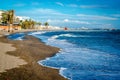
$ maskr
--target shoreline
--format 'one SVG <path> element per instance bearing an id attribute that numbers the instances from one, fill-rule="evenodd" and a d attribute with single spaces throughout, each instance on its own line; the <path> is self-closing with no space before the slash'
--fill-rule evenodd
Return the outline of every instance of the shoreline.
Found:
<path id="1" fill-rule="evenodd" d="M 9 78 L 7 79 L 14 80 L 67 80 L 66 78 L 62 77 L 59 73 L 58 69 L 49 68 L 41 65 L 37 63 L 39 62 L 38 61 L 46 59 L 47 57 L 51 57 L 55 55 L 59 50 L 59 48 L 54 47 L 47 45 L 46 45 L 36 38 L 32 36 L 27 36 L 29 35 L 25 36 L 26 39 L 22 41 L 19 41 L 15 40 L 17 41 L 8 40 L 5 36 L 1 37 L 0 38 L 0 42 L 8 43 L 13 44 L 13 46 L 17 49 L 16 51 L 8 52 L 7 53 L 7 54 L 20 57 L 20 58 L 24 60 L 29 64 L 23 65 L 22 65 L 19 67 L 8 70 L 6 71 L 8 72 L 2 72 L 0 76 L 0 80 L 5 80 L 7 76 Z M 18 78 L 20 77 L 21 79 Z"/>

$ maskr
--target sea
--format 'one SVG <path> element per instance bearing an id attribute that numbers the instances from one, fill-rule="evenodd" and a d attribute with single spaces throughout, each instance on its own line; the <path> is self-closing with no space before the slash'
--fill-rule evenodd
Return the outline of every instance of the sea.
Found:
<path id="1" fill-rule="evenodd" d="M 60 48 L 60 50 L 57 54 L 52 57 L 49 57 L 44 60 L 37 61 L 40 65 L 52 68 L 59 69 L 59 74 L 69 80 L 120 80 L 120 31 L 91 31 L 88 30 L 84 31 L 42 31 L 23 33 L 19 33 L 13 34 L 8 36 L 9 39 L 16 40 L 23 40 L 25 35 L 31 35 L 39 39 L 47 45 L 55 46 L 56 47 Z"/>

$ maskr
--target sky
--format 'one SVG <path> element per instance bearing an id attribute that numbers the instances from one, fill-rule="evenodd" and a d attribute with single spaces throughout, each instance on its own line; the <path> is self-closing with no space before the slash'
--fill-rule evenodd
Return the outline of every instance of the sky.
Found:
<path id="1" fill-rule="evenodd" d="M 55 26 L 65 27 L 78 28 L 84 27 L 91 28 L 119 28 L 120 30 L 120 0 L 1 0 L 0 3 L 0 10 L 7 10 L 14 9 L 17 16 L 21 16 L 25 18 L 30 18 L 39 22 L 39 21 L 43 23 L 46 22 L 48 22 L 50 25 Z"/>

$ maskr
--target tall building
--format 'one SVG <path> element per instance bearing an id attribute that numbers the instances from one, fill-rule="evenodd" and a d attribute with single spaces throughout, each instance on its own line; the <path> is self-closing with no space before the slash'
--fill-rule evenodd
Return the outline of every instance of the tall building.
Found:
<path id="1" fill-rule="evenodd" d="M 7 30 L 5 31 L 12 30 L 10 31 L 17 30 L 21 30 L 21 26 L 19 26 L 20 19 L 16 16 L 15 15 L 14 13 L 13 17 L 13 23 L 12 27 L 11 27 L 7 25 L 3 25 L 2 22 L 1 17 L 2 19 L 2 13 L 5 13 L 7 11 L 0 10 L 0 30 Z"/>
<path id="2" fill-rule="evenodd" d="M 0 21 L 1 23 L 2 13 L 3 13 L 6 11 L 0 10 Z"/>

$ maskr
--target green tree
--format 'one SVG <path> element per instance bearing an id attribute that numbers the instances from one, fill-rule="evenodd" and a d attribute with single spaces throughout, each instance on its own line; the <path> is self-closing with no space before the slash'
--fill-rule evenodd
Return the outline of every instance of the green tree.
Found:
<path id="1" fill-rule="evenodd" d="M 29 21 L 27 20 L 26 19 L 24 23 L 25 29 L 29 29 L 30 25 L 29 26 Z"/>
<path id="2" fill-rule="evenodd" d="M 42 25 L 42 23 L 40 22 L 35 23 L 38 25 Z"/>
<path id="3" fill-rule="evenodd" d="M 4 11 L 6 12 L 2 13 L 2 21 L 3 23 L 8 25 L 9 26 L 9 30 L 8 30 L 9 32 L 13 24 L 14 14 L 14 10 L 7 10 L 9 11 Z"/>
<path id="4" fill-rule="evenodd" d="M 30 29 L 34 29 L 34 26 L 36 22 L 31 19 L 29 21 L 29 27 Z"/>
<path id="5" fill-rule="evenodd" d="M 23 23 L 22 19 L 21 21 L 20 19 L 19 24 L 22 28 Z"/>
<path id="6" fill-rule="evenodd" d="M 19 23 L 20 23 L 20 19 L 18 18 L 16 18 L 14 22 Z"/>
<path id="7" fill-rule="evenodd" d="M 7 31 L 11 31 L 13 24 L 14 14 L 14 10 L 8 10 L 7 12 L 8 18 L 9 30 Z"/>
<path id="8" fill-rule="evenodd" d="M 49 24 L 50 23 L 46 22 L 43 24 L 47 27 L 45 28 L 48 29 Z"/>
<path id="9" fill-rule="evenodd" d="M 37 28 L 40 29 L 42 24 L 41 22 L 36 22 Z"/>
<path id="10" fill-rule="evenodd" d="M 5 13 L 2 13 L 2 18 L 1 19 L 3 24 L 8 24 L 8 15 L 5 11 Z"/>
<path id="11" fill-rule="evenodd" d="M 19 23 L 22 28 L 25 29 L 26 29 L 25 25 L 25 21 L 21 20 L 20 19 L 20 23 Z"/>
<path id="12" fill-rule="evenodd" d="M 34 21 L 30 19 L 28 21 L 27 19 L 24 21 L 20 21 L 20 23 L 23 29 L 34 29 L 35 21 Z"/>
<path id="13" fill-rule="evenodd" d="M 8 22 L 11 24 L 13 24 L 14 14 L 14 10 L 10 10 L 6 13 L 8 13 Z"/>
<path id="14" fill-rule="evenodd" d="M 31 26 L 33 30 L 36 22 L 35 21 L 31 21 Z"/>

